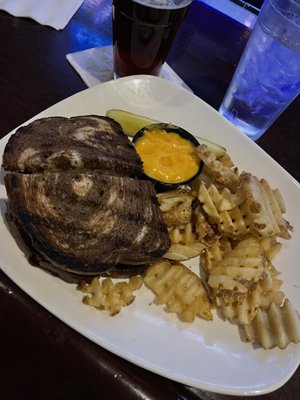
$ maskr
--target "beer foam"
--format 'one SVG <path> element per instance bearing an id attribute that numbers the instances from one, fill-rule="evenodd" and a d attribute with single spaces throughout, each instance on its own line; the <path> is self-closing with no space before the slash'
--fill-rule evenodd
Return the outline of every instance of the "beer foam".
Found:
<path id="1" fill-rule="evenodd" d="M 146 6 L 154 8 L 163 9 L 179 9 L 188 6 L 194 0 L 132 0 L 136 3 Z"/>

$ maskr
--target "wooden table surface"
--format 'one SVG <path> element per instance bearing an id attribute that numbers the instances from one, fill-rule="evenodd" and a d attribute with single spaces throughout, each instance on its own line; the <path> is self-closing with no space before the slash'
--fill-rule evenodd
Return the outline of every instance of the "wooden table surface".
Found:
<path id="1" fill-rule="evenodd" d="M 96 396 L 100 399 L 140 399 L 155 400 L 160 399 L 213 400 L 238 399 L 242 397 L 215 394 L 183 386 L 133 365 L 101 348 L 74 331 L 37 304 L 0 271 L 0 372 L 0 398 L 4 400 L 25 398 L 36 399 L 82 399 Z M 55 103 L 86 88 L 85 84 L 66 60 L 65 54 L 93 47 L 111 44 L 111 6 L 109 0 L 86 0 L 64 30 L 58 31 L 25 18 L 16 18 L 0 10 L 0 138 L 17 126 Z M 168 57 L 168 62 L 193 90 L 197 95 L 214 107 L 218 108 L 249 35 L 249 31 L 245 26 L 195 0 Z M 300 121 L 299 114 L 300 98 L 298 97 L 257 143 L 290 173 L 296 180 L 300 181 Z M 300 368 L 281 389 L 257 399 L 297 400 L 300 392 Z"/>

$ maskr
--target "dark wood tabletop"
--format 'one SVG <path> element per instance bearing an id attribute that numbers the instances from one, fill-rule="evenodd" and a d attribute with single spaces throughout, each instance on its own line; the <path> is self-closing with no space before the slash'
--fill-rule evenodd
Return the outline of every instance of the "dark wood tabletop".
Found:
<path id="1" fill-rule="evenodd" d="M 40 306 L 12 282 L 4 273 L 0 271 L 0 398 L 4 400 L 24 398 L 50 400 L 96 398 L 103 400 L 128 399 L 147 399 L 224 400 L 243 398 L 211 393 L 191 388 L 164 378 L 140 368 L 108 352 L 74 331 Z M 60 31 L 39 24 L 27 18 L 16 18 L 0 10 L 0 137 L 4 136 L 17 126 L 52 105 L 86 88 L 85 84 L 66 60 L 66 54 L 84 49 L 111 44 L 111 0 L 86 0 L 65 28 Z M 167 61 L 198 96 L 217 109 L 220 104 L 250 32 L 244 25 L 198 1 L 194 1 L 174 44 Z M 299 116 L 300 100 L 299 96 L 257 143 L 291 174 L 296 180 L 300 181 L 300 120 Z M 297 400 L 300 392 L 300 368 L 282 388 L 270 394 L 258 396 L 258 399 Z"/>

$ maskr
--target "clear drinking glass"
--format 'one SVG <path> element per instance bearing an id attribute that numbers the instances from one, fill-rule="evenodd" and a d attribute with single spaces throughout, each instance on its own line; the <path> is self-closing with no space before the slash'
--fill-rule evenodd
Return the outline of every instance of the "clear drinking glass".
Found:
<path id="1" fill-rule="evenodd" d="M 253 140 L 257 140 L 271 125 L 300 92 L 300 0 L 265 0 L 255 25 L 220 108 L 219 112 Z"/>
<path id="2" fill-rule="evenodd" d="M 114 70 L 115 78 L 137 74 L 145 74 L 158 75 L 167 56 L 180 25 L 188 10 L 189 6 L 193 0 L 113 0 L 112 6 L 113 16 L 113 34 L 114 56 Z"/>

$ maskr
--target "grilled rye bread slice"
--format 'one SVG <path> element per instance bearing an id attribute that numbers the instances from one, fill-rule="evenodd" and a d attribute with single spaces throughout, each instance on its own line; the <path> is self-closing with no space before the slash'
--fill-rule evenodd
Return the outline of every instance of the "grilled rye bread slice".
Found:
<path id="1" fill-rule="evenodd" d="M 110 118 L 92 115 L 68 118 L 62 117 L 50 117 L 36 120 L 26 126 L 20 127 L 7 143 L 3 157 L 3 169 L 10 171 L 30 173 L 48 171 L 64 171 L 72 169 L 98 171 L 106 174 L 137 177 L 142 175 L 142 163 L 131 142 L 123 132 L 121 126 Z"/>
<path id="2" fill-rule="evenodd" d="M 117 263 L 132 264 L 144 264 L 163 255 L 169 247 L 169 236 L 158 206 L 154 188 L 151 182 L 125 177 L 71 171 L 63 173 L 26 174 L 14 173 L 6 173 L 5 182 L 8 197 L 10 220 L 14 221 L 15 226 L 26 227 L 25 234 L 25 241 L 45 262 L 50 263 L 53 267 L 72 274 L 84 275 L 99 274 L 114 267 Z"/>
<path id="3" fill-rule="evenodd" d="M 11 231 L 18 245 L 27 258 L 31 265 L 41 268 L 59 277 L 63 280 L 69 283 L 79 283 L 82 281 L 89 282 L 95 277 L 100 275 L 104 277 L 127 278 L 144 273 L 148 266 L 147 264 L 137 265 L 129 265 L 119 264 L 107 270 L 100 273 L 97 271 L 88 273 L 75 271 L 77 272 L 68 271 L 55 266 L 47 260 L 36 250 L 31 238 L 26 231 L 26 227 L 18 222 L 10 208 L 9 202 L 8 204 L 6 212 L 6 219 L 9 225 Z"/>

